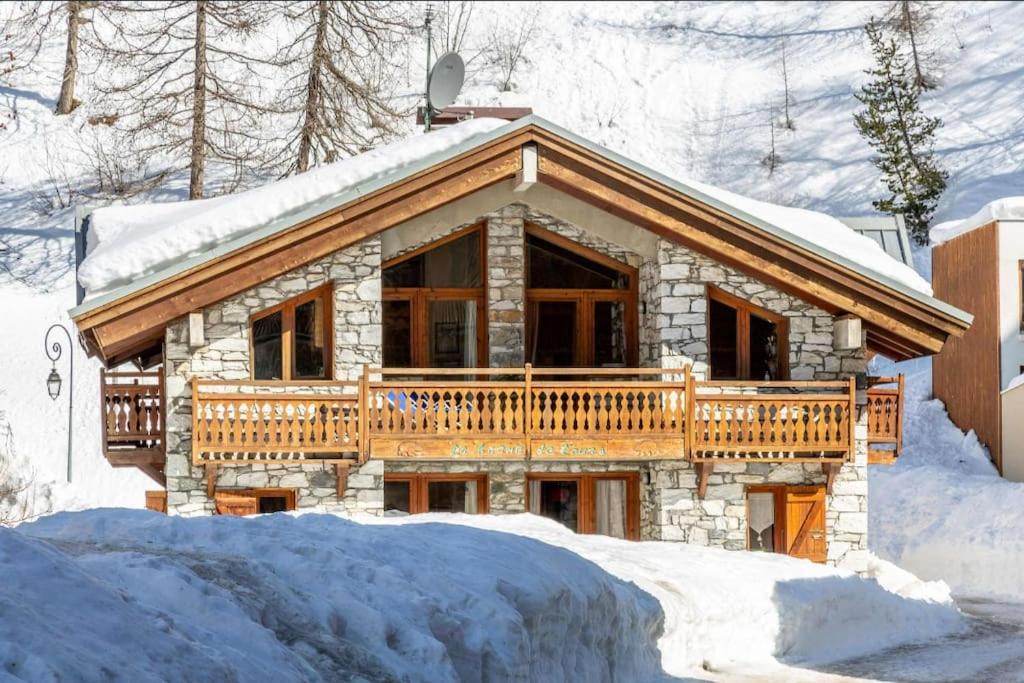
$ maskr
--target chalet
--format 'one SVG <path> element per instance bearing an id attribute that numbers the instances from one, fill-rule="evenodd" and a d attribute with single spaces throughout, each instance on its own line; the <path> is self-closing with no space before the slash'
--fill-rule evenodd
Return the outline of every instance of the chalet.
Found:
<path id="1" fill-rule="evenodd" d="M 1024 381 L 1018 379 L 1024 372 L 1024 210 L 1024 200 L 1018 198 L 993 202 L 974 217 L 937 226 L 933 231 L 932 279 L 935 293 L 974 315 L 974 325 L 965 335 L 952 341 L 933 362 L 933 389 L 935 396 L 944 402 L 951 418 L 963 430 L 973 429 L 982 444 L 986 446 L 998 470 L 1009 479 L 1024 482 L 1024 425 L 1020 418 L 1024 411 Z"/>
<path id="2" fill-rule="evenodd" d="M 874 351 L 900 360 L 935 353 L 970 325 L 970 316 L 930 296 L 926 282 L 867 239 L 822 214 L 761 204 L 714 188 L 673 180 L 532 115 L 509 123 L 477 118 L 238 195 L 186 204 L 99 209 L 84 221 L 90 248 L 78 272 L 87 297 L 72 313 L 86 347 L 110 369 L 103 377 L 105 451 L 114 465 L 141 467 L 164 485 L 169 514 L 254 513 L 296 508 L 381 514 L 534 512 L 557 520 L 578 532 L 779 552 L 861 569 L 867 552 L 867 456 L 873 442 L 898 443 L 899 402 L 869 404 L 865 357 Z"/>

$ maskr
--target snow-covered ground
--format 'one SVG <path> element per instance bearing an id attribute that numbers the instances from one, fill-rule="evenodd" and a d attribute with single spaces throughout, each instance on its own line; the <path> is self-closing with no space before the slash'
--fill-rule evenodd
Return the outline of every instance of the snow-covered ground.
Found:
<path id="1" fill-rule="evenodd" d="M 870 511 L 869 516 L 869 542 L 875 553 L 924 578 L 946 580 L 957 596 L 1024 601 L 1024 485 L 1001 479 L 973 432 L 965 434 L 950 421 L 941 401 L 931 399 L 931 363 L 928 359 L 898 364 L 895 369 L 907 373 L 907 411 L 904 423 L 904 451 L 895 465 L 869 468 Z M 892 372 L 892 367 L 878 369 Z"/>
<path id="2" fill-rule="evenodd" d="M 350 520 L 320 515 L 180 519 L 143 511 L 99 510 L 55 515 L 14 530 L 0 530 L 0 614 L 0 660 L 4 671 L 25 680 L 98 680 L 111 670 L 119 681 L 176 680 L 187 670 L 192 679 L 329 680 L 352 677 L 374 680 L 445 681 L 450 680 L 649 681 L 701 672 L 701 668 L 751 671 L 783 661 L 806 668 L 892 646 L 963 632 L 967 625 L 941 585 L 923 584 L 892 567 L 879 565 L 879 581 L 787 557 L 729 552 L 671 543 L 637 543 L 571 533 L 552 521 L 529 515 L 494 517 L 427 515 L 401 519 Z"/>

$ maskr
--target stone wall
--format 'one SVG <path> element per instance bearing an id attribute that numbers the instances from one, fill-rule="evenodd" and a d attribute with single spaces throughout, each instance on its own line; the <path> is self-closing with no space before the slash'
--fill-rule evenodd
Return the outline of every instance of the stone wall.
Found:
<path id="1" fill-rule="evenodd" d="M 851 376 L 866 371 L 864 348 L 842 351 L 833 350 L 833 318 L 829 313 L 678 244 L 662 240 L 659 245 L 657 280 L 661 293 L 656 327 L 660 343 L 659 354 L 662 367 L 681 367 L 690 363 L 696 376 L 705 377 L 708 370 L 708 345 L 706 285 L 713 285 L 728 293 L 785 317 L 789 326 L 789 375 L 792 380 L 830 380 Z"/>
<path id="2" fill-rule="evenodd" d="M 335 351 L 334 378 L 341 380 L 358 378 L 363 364 L 381 365 L 380 239 L 371 238 L 241 293 L 203 311 L 205 343 L 197 348 L 189 348 L 187 316 L 177 320 L 167 327 L 165 347 L 167 426 L 166 464 L 168 513 L 180 515 L 210 514 L 214 503 L 206 496 L 205 470 L 191 466 L 191 378 L 245 380 L 251 378 L 249 320 L 251 315 L 329 282 L 333 283 Z M 293 487 L 299 489 L 298 506 L 379 513 L 383 510 L 382 463 L 373 461 L 351 470 L 345 495 L 338 501 L 334 471 L 319 464 L 258 465 L 218 467 L 217 488 Z"/>

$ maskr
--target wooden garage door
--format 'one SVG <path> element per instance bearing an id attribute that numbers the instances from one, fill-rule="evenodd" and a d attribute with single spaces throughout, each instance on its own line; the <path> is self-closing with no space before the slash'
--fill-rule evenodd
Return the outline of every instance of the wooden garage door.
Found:
<path id="1" fill-rule="evenodd" d="M 825 487 L 786 487 L 785 491 L 786 547 L 789 555 L 822 563 L 826 561 L 827 553 L 825 514 Z"/>

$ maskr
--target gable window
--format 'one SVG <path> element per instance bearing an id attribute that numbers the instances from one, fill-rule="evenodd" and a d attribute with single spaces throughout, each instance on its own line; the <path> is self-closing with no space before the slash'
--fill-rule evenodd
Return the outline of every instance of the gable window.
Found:
<path id="1" fill-rule="evenodd" d="M 782 380 L 788 378 L 788 325 L 785 318 L 713 287 L 708 286 L 708 324 L 710 375 L 712 379 L 763 380 Z"/>
<path id="2" fill-rule="evenodd" d="M 267 380 L 330 379 L 333 365 L 332 353 L 331 316 L 333 288 L 328 284 L 253 315 L 250 320 L 251 357 L 253 380 Z"/>
<path id="3" fill-rule="evenodd" d="M 385 262 L 382 273 L 383 325 L 383 362 L 385 367 L 458 368 L 476 366 L 486 359 L 486 334 L 484 294 L 485 246 L 482 225 L 474 225 L 423 247 Z"/>
<path id="4" fill-rule="evenodd" d="M 537 367 L 624 367 L 638 365 L 638 273 L 636 268 L 537 226 L 527 224 L 526 228 L 527 330 L 526 359 Z"/>

